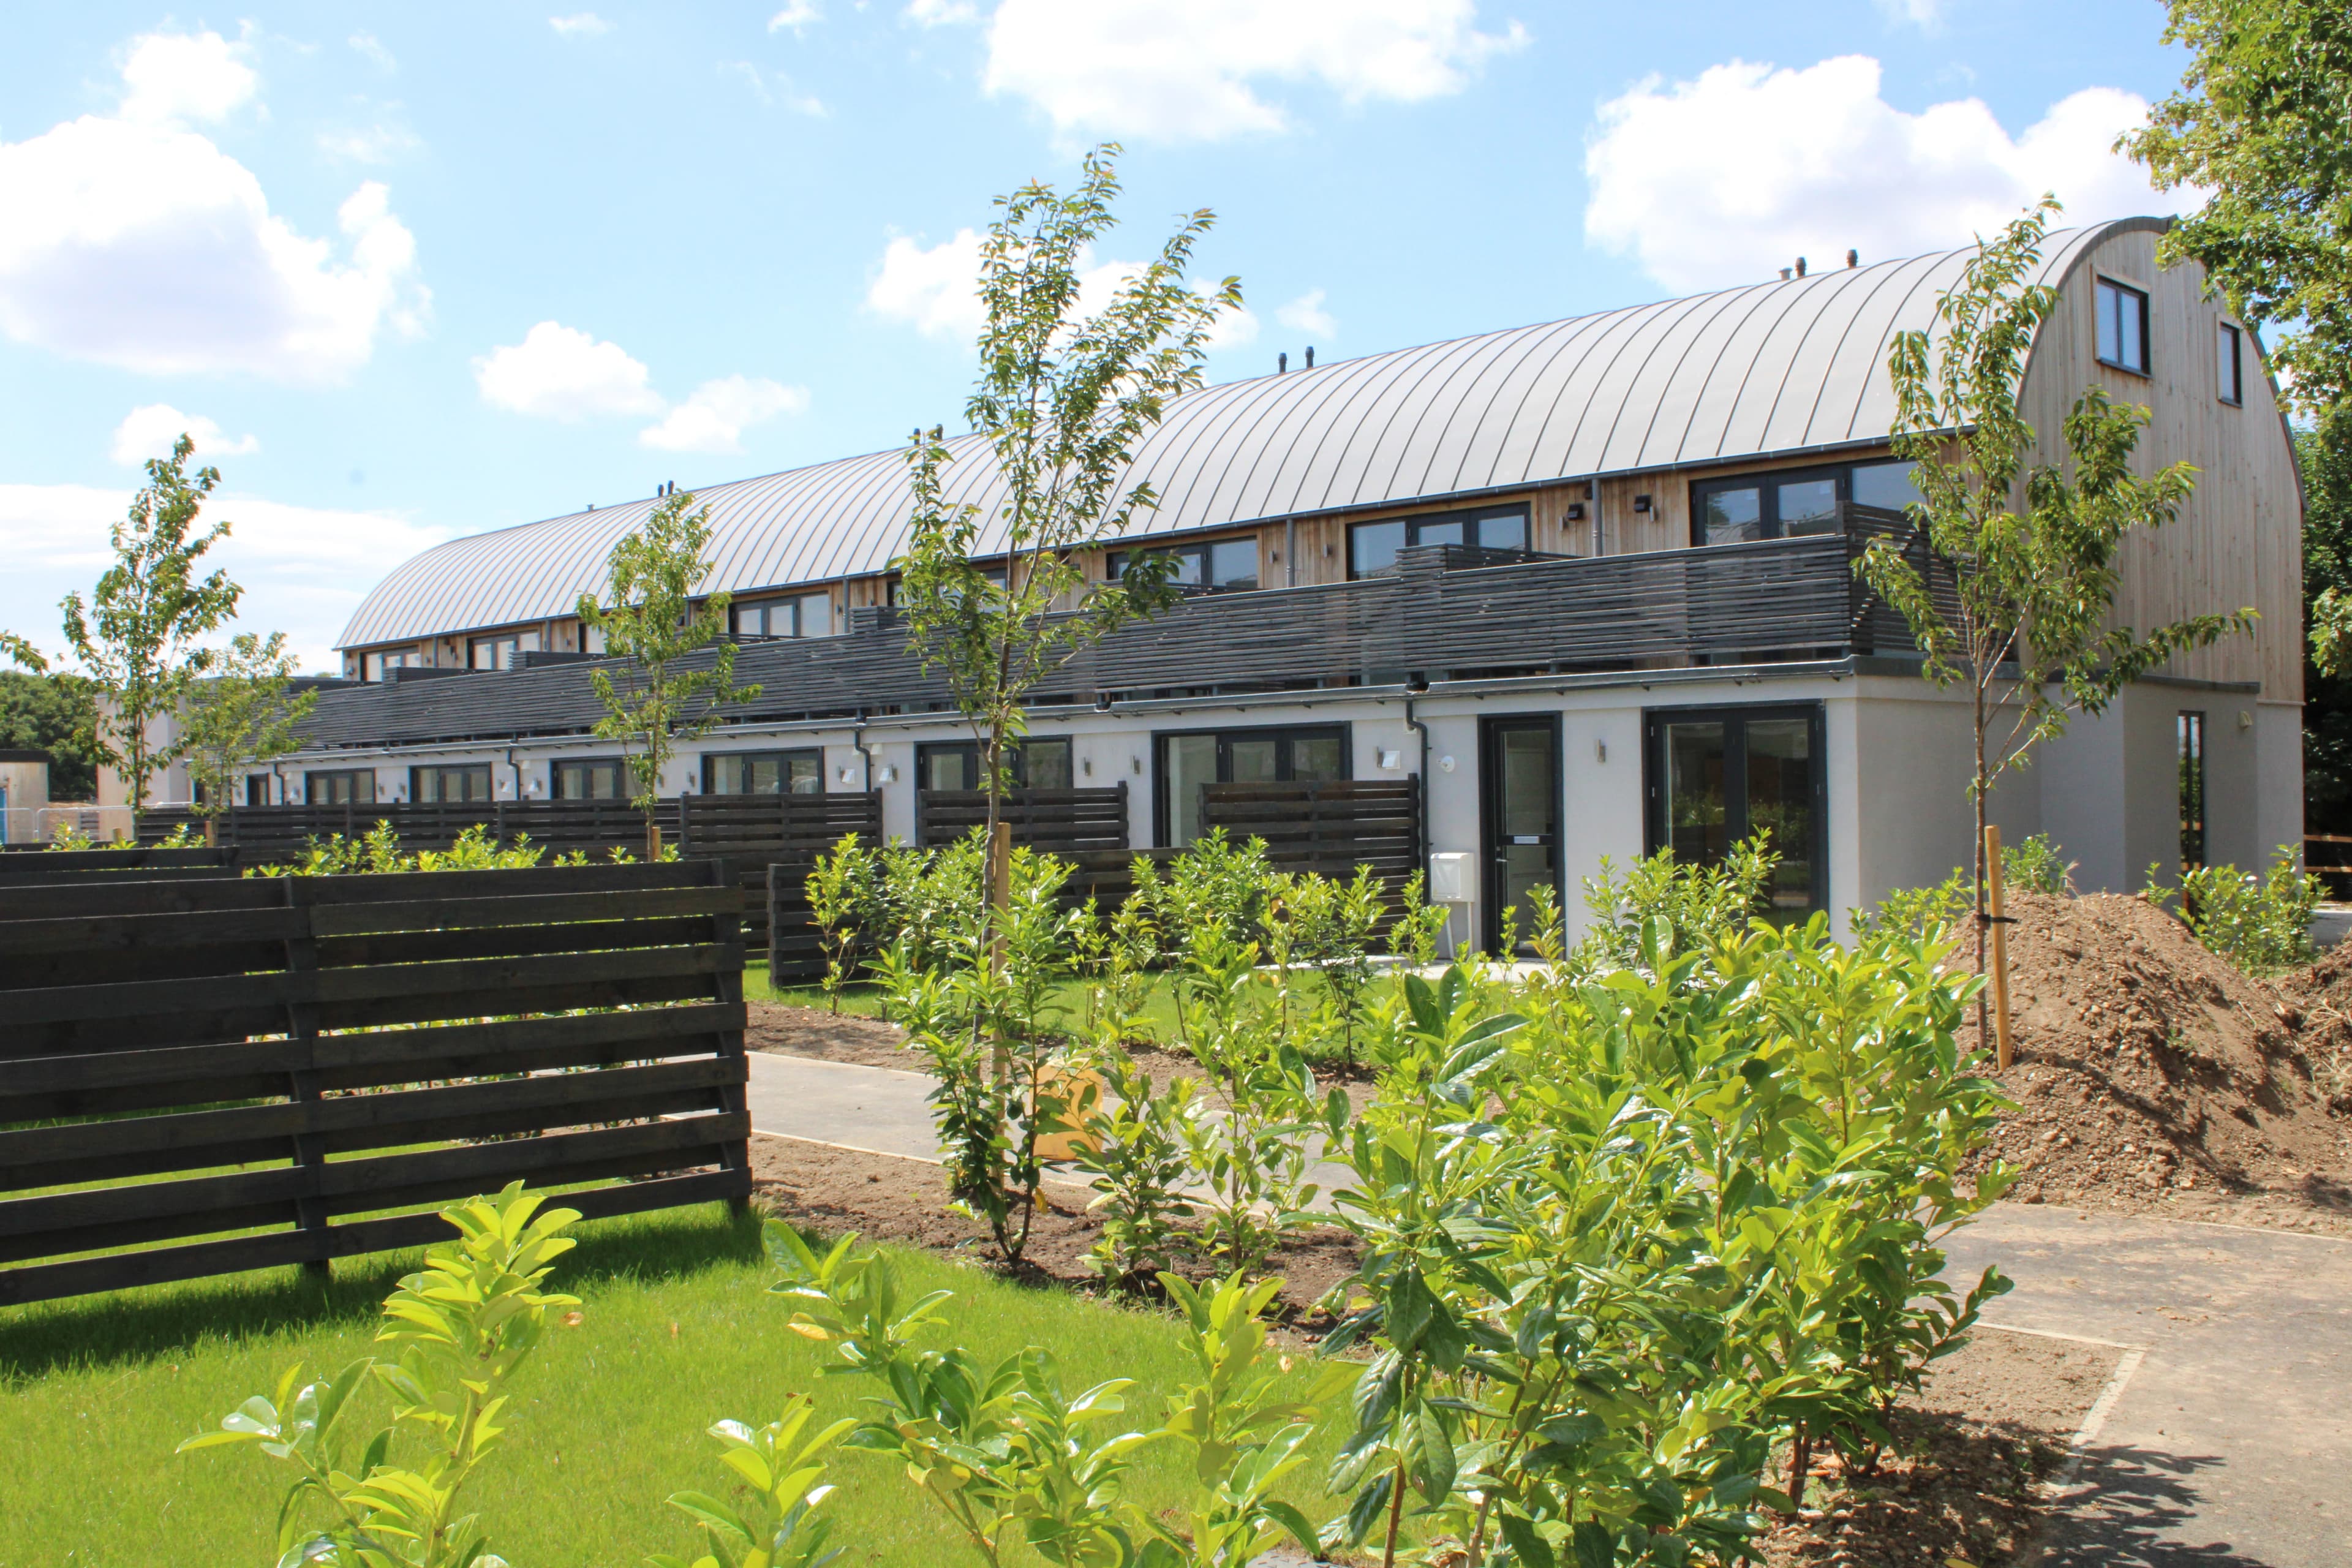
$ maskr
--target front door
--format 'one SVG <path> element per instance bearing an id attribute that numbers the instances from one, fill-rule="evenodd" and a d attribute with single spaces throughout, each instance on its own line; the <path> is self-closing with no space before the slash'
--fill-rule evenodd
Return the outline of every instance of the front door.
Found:
<path id="1" fill-rule="evenodd" d="M 1485 849 L 1484 943 L 1491 952 L 1500 942 L 1501 911 L 1508 906 L 1519 909 L 1518 930 L 1524 935 L 1534 924 L 1533 891 L 1548 886 L 1557 899 L 1560 891 L 1561 742 L 1559 715 L 1489 717 L 1481 721 L 1481 771 Z"/>

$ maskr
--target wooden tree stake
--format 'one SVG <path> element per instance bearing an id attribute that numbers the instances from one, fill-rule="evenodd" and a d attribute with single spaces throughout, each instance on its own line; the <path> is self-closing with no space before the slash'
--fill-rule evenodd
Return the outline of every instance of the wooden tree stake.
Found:
<path id="1" fill-rule="evenodd" d="M 2004 1070 L 2011 1065 L 2012 1052 L 2009 981 L 2006 963 L 2005 910 L 2000 828 L 1990 823 L 1984 828 L 1984 854 L 1990 926 L 1990 963 L 1997 1047 L 1997 1067 Z"/>

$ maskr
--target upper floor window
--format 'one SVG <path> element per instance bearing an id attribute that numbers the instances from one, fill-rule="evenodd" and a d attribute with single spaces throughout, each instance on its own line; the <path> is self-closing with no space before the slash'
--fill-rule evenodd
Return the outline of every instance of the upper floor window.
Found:
<path id="1" fill-rule="evenodd" d="M 1525 506 L 1433 514 L 1353 524 L 1349 531 L 1349 577 L 1361 577 L 1392 567 L 1401 550 L 1413 546 L 1454 544 L 1487 549 L 1526 550 L 1528 546 L 1528 512 Z"/>
<path id="2" fill-rule="evenodd" d="M 1723 544 L 1833 531 L 1841 526 L 1839 506 L 1845 501 L 1898 510 L 1920 499 L 1913 483 L 1911 463 L 1897 461 L 1792 469 L 1693 483 L 1693 544 Z"/>
<path id="3" fill-rule="evenodd" d="M 423 658 L 415 648 L 369 651 L 362 656 L 362 673 L 363 680 L 380 682 L 386 679 L 386 670 L 423 665 Z"/>
<path id="4" fill-rule="evenodd" d="M 833 627 L 833 605 L 830 592 L 820 592 L 793 596 L 734 604 L 730 607 L 731 633 L 738 637 L 802 637 L 832 636 Z"/>
<path id="5" fill-rule="evenodd" d="M 2219 325 L 2217 347 L 2217 390 L 2221 401 L 2234 405 L 2242 405 L 2243 388 L 2242 363 L 2242 333 L 2237 326 L 2225 322 Z"/>
<path id="6" fill-rule="evenodd" d="M 1169 555 L 1176 563 L 1171 581 L 1178 587 L 1234 591 L 1255 590 L 1260 584 L 1259 539 L 1253 535 L 1243 538 L 1172 545 L 1142 552 L 1111 552 L 1107 558 L 1107 575 L 1113 580 L 1121 579 L 1139 554 Z"/>
<path id="7" fill-rule="evenodd" d="M 516 667 L 521 653 L 541 651 L 541 637 L 537 631 L 516 633 L 507 633 L 471 638 L 468 642 L 468 668 L 476 670 L 508 669 Z"/>
<path id="8" fill-rule="evenodd" d="M 2148 329 L 2148 299 L 2147 293 L 2103 277 L 2096 281 L 2096 357 L 2102 363 L 2143 374 L 2149 374 Z"/>

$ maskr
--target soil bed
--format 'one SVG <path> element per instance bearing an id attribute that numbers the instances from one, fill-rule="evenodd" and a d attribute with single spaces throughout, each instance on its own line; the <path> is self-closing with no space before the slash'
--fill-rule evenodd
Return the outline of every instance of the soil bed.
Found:
<path id="1" fill-rule="evenodd" d="M 2167 910 L 2137 897 L 2019 895 L 2011 901 L 2010 954 L 2015 1062 L 1998 1077 L 2021 1109 L 2000 1127 L 1993 1150 L 2024 1173 L 2011 1194 L 2018 1200 L 2352 1235 L 2352 956 L 2332 957 L 2315 969 L 2267 983 L 2245 976 L 2206 950 Z"/>

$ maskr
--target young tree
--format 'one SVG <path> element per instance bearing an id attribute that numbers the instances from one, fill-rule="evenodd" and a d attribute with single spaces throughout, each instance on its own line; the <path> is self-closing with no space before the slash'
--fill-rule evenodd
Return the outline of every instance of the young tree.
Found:
<path id="1" fill-rule="evenodd" d="M 134 818 L 144 808 L 151 779 L 188 750 L 186 735 L 163 740 L 149 735 L 151 722 L 179 711 L 193 682 L 210 668 L 215 654 L 196 641 L 232 616 L 242 590 L 220 570 L 197 579 L 199 562 L 212 545 L 231 532 L 226 521 L 195 532 L 204 500 L 219 483 L 219 470 L 209 466 L 188 474 L 194 442 L 184 433 L 169 458 L 147 461 L 148 484 L 134 496 L 126 518 L 111 530 L 115 562 L 99 579 L 88 606 L 78 591 L 62 602 L 65 637 L 104 702 L 94 713 L 90 748 L 100 762 L 120 771 Z"/>
<path id="2" fill-rule="evenodd" d="M 2064 463 L 2037 460 L 2038 435 L 2019 410 L 2020 387 L 2035 334 L 2057 303 L 2055 288 L 2029 282 L 2056 201 L 2048 199 L 1979 247 L 1957 287 L 1939 299 L 1940 345 L 1918 330 L 1899 334 L 1888 361 L 1897 399 L 1895 451 L 1916 463 L 1915 481 L 1924 500 L 1910 508 L 1935 558 L 1949 566 L 1947 603 L 1890 539 L 1875 539 L 1855 564 L 1857 574 L 1904 616 L 1926 658 L 1924 674 L 1940 687 L 1965 680 L 1970 694 L 1975 757 L 1969 790 L 1977 831 L 1972 863 L 1979 970 L 1985 948 L 1983 836 L 1990 789 L 2009 768 L 2025 764 L 2034 745 L 2063 733 L 2074 713 L 2099 714 L 2128 683 L 2174 655 L 2250 627 L 2252 609 L 2191 616 L 2142 634 L 2109 624 L 2117 581 L 2116 556 L 2126 533 L 2170 521 L 2194 486 L 2194 468 L 2178 462 L 2143 479 L 2130 463 L 2147 409 L 2116 405 L 2095 385 L 2080 395 L 2063 424 Z"/>
<path id="3" fill-rule="evenodd" d="M 2158 189 L 2196 185 L 2212 192 L 2204 207 L 2173 226 L 2161 241 L 2161 260 L 2197 259 L 2248 323 L 2293 326 L 2271 353 L 2291 374 L 2290 395 L 2308 416 L 2352 400 L 2352 10 L 2340 0 L 2168 0 L 2168 43 L 2185 44 L 2192 52 L 2180 89 L 2151 109 L 2147 125 L 2123 136 L 2118 145 L 2147 167 Z"/>
<path id="4" fill-rule="evenodd" d="M 915 503 L 899 598 L 916 650 L 946 680 L 979 745 L 987 795 L 987 842 L 993 847 L 1009 749 L 1024 730 L 1024 699 L 1040 682 L 1118 625 L 1172 599 L 1169 560 L 1147 558 L 1118 582 L 1088 583 L 1079 552 L 1118 536 L 1157 500 L 1150 484 L 1120 485 L 1136 447 L 1174 397 L 1201 384 L 1208 336 L 1222 311 L 1240 306 L 1240 282 L 1230 277 L 1205 293 L 1188 282 L 1185 269 L 1214 216 L 1204 208 L 1185 216 L 1153 260 L 1117 286 L 1097 313 L 1081 314 L 1081 270 L 1087 250 L 1114 226 L 1117 144 L 1104 144 L 1087 154 L 1079 184 L 1066 194 L 1034 182 L 1003 198 L 982 248 L 980 374 L 965 409 L 970 426 L 985 438 L 998 475 L 991 507 L 947 502 L 943 478 L 952 458 L 940 428 L 915 434 L 908 454 Z M 1003 561 L 1001 582 L 974 558 Z"/>
<path id="5" fill-rule="evenodd" d="M 632 803 L 645 814 L 647 859 L 658 858 L 662 845 L 656 814 L 664 773 L 681 742 L 699 737 L 716 724 L 721 706 L 757 698 L 761 688 L 734 686 L 735 644 L 722 637 L 728 619 L 729 595 L 714 594 L 698 606 L 693 595 L 711 569 L 704 555 L 710 535 L 709 508 L 694 510 L 691 491 L 664 497 L 642 527 L 616 542 L 608 558 L 607 605 L 583 595 L 576 608 L 583 624 L 602 630 L 607 657 L 620 662 L 618 670 L 601 665 L 591 673 L 594 689 L 606 712 L 594 727 L 595 735 L 619 741 L 637 792 Z M 716 642 L 716 651 L 706 660 L 691 658 Z"/>
<path id="6" fill-rule="evenodd" d="M 285 633 L 278 632 L 264 639 L 252 633 L 238 634 L 214 661 L 209 674 L 194 685 L 183 710 L 190 774 L 202 789 L 199 809 L 205 817 L 207 842 L 217 842 L 218 814 L 230 805 L 235 786 L 247 768 L 296 749 L 299 727 L 318 703 L 316 691 L 292 692 L 290 684 L 298 670 L 296 658 L 285 650 Z"/>

